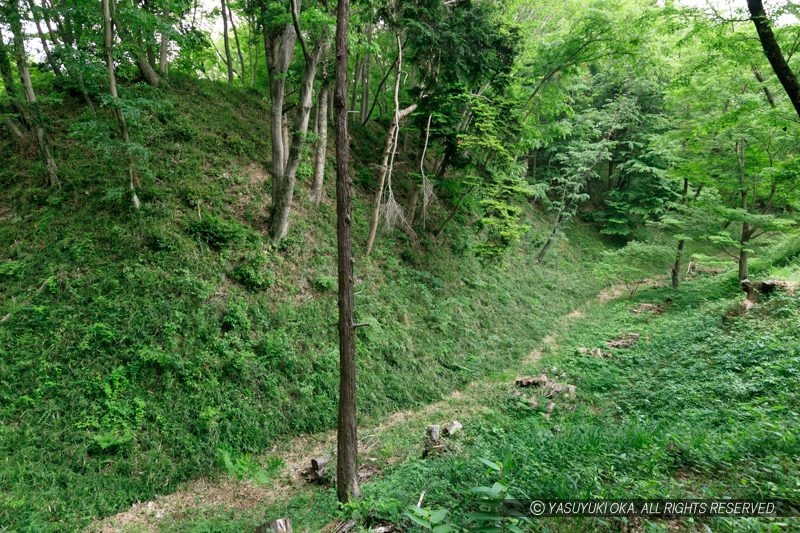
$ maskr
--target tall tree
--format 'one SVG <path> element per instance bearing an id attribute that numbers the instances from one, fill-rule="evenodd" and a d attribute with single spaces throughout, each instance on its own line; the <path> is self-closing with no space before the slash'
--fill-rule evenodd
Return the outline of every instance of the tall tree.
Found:
<path id="1" fill-rule="evenodd" d="M 233 84 L 233 68 L 228 28 L 228 8 L 226 0 L 221 0 L 221 10 L 223 25 L 223 37 L 225 54 L 224 58 L 226 67 L 228 83 Z"/>
<path id="2" fill-rule="evenodd" d="M 0 31 L 0 75 L 2 78 L 4 89 L 14 116 L 9 115 L 4 117 L 3 122 L 12 134 L 21 142 L 24 138 L 24 134 L 23 130 L 27 130 L 24 109 L 19 101 L 8 51 L 5 44 L 1 29 Z"/>
<path id="3" fill-rule="evenodd" d="M 800 117 L 800 84 L 788 63 L 773 32 L 761 0 L 748 0 L 748 9 L 751 15 L 751 19 L 755 26 L 760 41 L 765 54 L 797 113 Z"/>
<path id="4" fill-rule="evenodd" d="M 329 47 L 329 32 L 323 16 L 323 23 L 316 35 L 313 50 L 309 51 L 304 34 L 299 25 L 299 2 L 291 0 L 291 23 L 285 26 L 279 41 L 277 35 L 268 41 L 270 49 L 270 93 L 273 98 L 271 116 L 273 150 L 272 173 L 272 202 L 270 210 L 270 235 L 273 241 L 278 242 L 286 236 L 289 226 L 289 215 L 296 185 L 297 172 L 304 147 L 312 105 L 313 87 L 318 67 Z M 304 69 L 299 91 L 298 103 L 290 141 L 283 124 L 284 117 L 285 85 L 284 80 L 278 79 L 279 73 L 287 71 L 296 39 L 300 43 L 304 61 Z"/>
<path id="5" fill-rule="evenodd" d="M 102 6 L 105 56 L 108 75 L 109 91 L 112 99 L 113 111 L 118 123 L 122 140 L 127 153 L 129 182 L 134 207 L 138 210 L 140 203 L 135 188 L 138 181 L 134 159 L 129 146 L 129 134 L 125 115 L 121 105 L 117 88 L 116 76 L 113 56 L 114 28 L 111 0 L 102 0 Z"/>
<path id="6" fill-rule="evenodd" d="M 327 65 L 323 63 L 322 70 L 322 82 L 317 97 L 315 124 L 316 142 L 314 169 L 314 176 L 310 195 L 311 201 L 317 205 L 321 203 L 323 194 L 323 184 L 325 168 L 328 136 L 328 105 L 331 81 L 327 70 Z"/>
<path id="7" fill-rule="evenodd" d="M 354 259 L 352 251 L 352 182 L 349 171 L 348 92 L 348 42 L 349 0 L 339 0 L 335 38 L 336 46 L 334 116 L 336 131 L 337 217 L 338 291 L 339 318 L 338 323 L 340 361 L 339 403 L 337 429 L 337 495 L 340 502 L 345 503 L 360 496 L 358 477 L 357 444 L 355 340 L 354 307 Z"/>
<path id="8" fill-rule="evenodd" d="M 14 45 L 17 67 L 23 86 L 30 113 L 30 119 L 36 135 L 40 156 L 45 164 L 50 186 L 60 186 L 60 181 L 58 175 L 58 168 L 50 148 L 50 141 L 44 126 L 44 118 L 35 93 L 28 64 L 28 59 L 25 47 L 25 41 L 20 10 L 18 0 L 9 0 L 2 13 L 11 29 L 14 40 Z"/>

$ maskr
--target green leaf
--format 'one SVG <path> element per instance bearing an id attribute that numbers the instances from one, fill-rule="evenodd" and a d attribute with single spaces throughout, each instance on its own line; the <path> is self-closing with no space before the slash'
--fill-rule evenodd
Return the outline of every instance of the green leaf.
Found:
<path id="1" fill-rule="evenodd" d="M 444 520 L 448 513 L 448 509 L 441 508 L 434 512 L 430 516 L 430 520 L 431 524 L 438 524 Z"/>
<path id="2" fill-rule="evenodd" d="M 429 529 L 433 526 L 427 521 L 413 513 L 408 511 L 403 514 L 413 522 L 422 527 Z"/>
<path id="3" fill-rule="evenodd" d="M 483 458 L 479 458 L 479 461 L 485 465 L 486 466 L 497 472 L 501 472 L 502 469 L 502 465 L 500 463 L 491 461 L 487 459 Z"/>

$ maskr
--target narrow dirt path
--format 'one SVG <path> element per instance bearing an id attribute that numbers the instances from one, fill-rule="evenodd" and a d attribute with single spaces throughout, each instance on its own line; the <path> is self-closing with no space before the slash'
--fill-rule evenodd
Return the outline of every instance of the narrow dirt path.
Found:
<path id="1" fill-rule="evenodd" d="M 173 493 L 157 496 L 153 500 L 134 504 L 127 510 L 93 523 L 85 530 L 107 533 L 121 531 L 156 531 L 161 520 L 168 517 L 178 518 L 203 509 L 243 511 L 268 507 L 315 488 L 305 481 L 301 474 L 312 458 L 324 455 L 332 455 L 336 445 L 336 431 L 332 430 L 322 433 L 299 436 L 277 445 L 263 455 L 262 459 L 279 458 L 283 463 L 282 473 L 269 484 L 258 484 L 246 479 L 242 480 L 226 475 L 216 479 L 200 478 L 183 484 Z M 473 382 L 443 399 L 419 409 L 402 411 L 391 414 L 382 423 L 371 427 L 359 428 L 359 456 L 364 470 L 379 475 L 381 468 L 418 455 L 421 451 L 422 437 L 428 424 L 457 419 L 463 421 L 467 412 L 472 417 L 486 410 L 481 400 L 496 389 L 501 380 L 508 381 L 506 376 L 498 376 L 495 380 Z M 547 352 L 556 348 L 560 334 L 576 321 L 583 319 L 586 307 L 592 303 L 604 304 L 622 295 L 623 291 L 618 287 L 611 287 L 601 292 L 598 296 L 559 319 L 559 333 L 552 333 L 543 338 L 537 345 L 520 363 L 521 367 L 532 366 Z M 389 458 L 378 461 L 374 456 L 377 449 L 387 436 L 395 432 L 419 435 L 419 448 L 399 450 Z"/>

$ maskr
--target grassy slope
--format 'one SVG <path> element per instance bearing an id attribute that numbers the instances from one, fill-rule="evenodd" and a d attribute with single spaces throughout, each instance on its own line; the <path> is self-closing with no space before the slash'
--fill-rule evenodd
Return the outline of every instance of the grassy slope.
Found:
<path id="1" fill-rule="evenodd" d="M 471 489 L 499 481 L 499 475 L 480 462 L 480 458 L 510 463 L 502 483 L 512 487 L 510 496 L 537 498 L 785 498 L 800 502 L 800 404 L 796 388 L 800 380 L 800 295 L 775 295 L 741 316 L 741 298 L 734 271 L 714 278 L 701 277 L 676 291 L 668 288 L 647 289 L 632 300 L 625 298 L 605 304 L 591 303 L 583 309 L 584 316 L 563 319 L 555 341 L 544 345 L 544 357 L 499 374 L 453 398 L 398 425 L 366 430 L 377 444 L 369 453 L 383 465 L 383 475 L 362 486 L 363 498 L 343 514 L 358 517 L 364 527 L 387 522 L 400 523 L 404 531 L 422 531 L 402 516 L 425 490 L 426 509 L 449 509 L 448 520 L 460 531 L 474 531 L 478 524 L 466 516 L 468 512 L 494 509 Z M 297 529 L 307 527 L 315 531 L 338 516 L 334 489 L 310 489 L 269 507 L 259 506 L 247 512 L 208 508 L 158 523 L 162 531 L 241 531 L 280 516 L 291 517 Z M 687 519 L 667 522 L 638 519 L 540 519 L 522 527 L 536 531 L 798 531 L 800 519 Z M 529 404 L 530 393 L 512 385 L 516 373 L 540 374 L 577 386 L 576 400 L 557 400 L 552 416 L 544 416 L 544 398 L 536 409 Z M 450 441 L 450 451 L 434 458 L 420 459 L 425 424 L 447 422 L 455 417 L 464 422 L 464 433 Z M 764 261 L 758 274 L 800 281 L 797 240 L 768 271 Z M 642 340 L 629 349 L 609 350 L 604 342 L 630 331 L 640 332 Z M 663 314 L 632 313 L 640 303 L 666 304 Z M 580 353 L 579 348 L 600 348 L 612 357 L 600 358 Z"/>
<path id="2" fill-rule="evenodd" d="M 10 528 L 69 530 L 173 488 L 179 481 L 214 472 L 221 463 L 244 460 L 284 436 L 333 427 L 337 378 L 334 213 L 329 203 L 317 209 L 305 203 L 302 181 L 291 235 L 276 251 L 262 239 L 268 181 L 262 167 L 267 153 L 266 108 L 261 98 L 218 84 L 177 79 L 165 94 L 141 87 L 128 88 L 127 97 L 142 113 L 130 117 L 134 139 L 141 143 L 142 209 L 134 212 L 126 190 L 125 157 L 112 142 L 113 124 L 105 114 L 95 123 L 66 101 L 59 111 L 49 108 L 64 189 L 41 189 L 41 171 L 35 158 L 18 153 L 13 145 L 0 142 L 0 157 L 13 163 L 0 168 L 0 316 L 11 315 L 0 329 L 0 524 Z M 603 281 L 587 273 L 601 246 L 589 229 L 579 227 L 548 266 L 533 265 L 529 251 L 540 232 L 536 229 L 503 271 L 476 262 L 469 255 L 470 231 L 455 221 L 443 243 L 426 242 L 416 252 L 394 237 L 380 236 L 373 259 L 358 262 L 357 320 L 372 325 L 359 331 L 360 407 L 365 424 L 390 411 L 429 403 L 460 385 L 513 364 L 554 325 L 554 320 L 594 293 Z M 368 193 L 359 190 L 356 208 L 356 243 L 365 241 Z M 379 153 L 379 144 L 356 138 L 356 154 Z"/>
<path id="3" fill-rule="evenodd" d="M 630 498 L 699 497 L 787 498 L 800 502 L 800 401 L 796 390 L 800 379 L 800 296 L 775 295 L 745 316 L 737 316 L 741 298 L 734 272 L 715 279 L 700 279 L 676 291 L 667 288 L 647 290 L 634 299 L 587 307 L 586 317 L 561 333 L 557 344 L 537 363 L 521 369 L 533 375 L 544 372 L 562 382 L 576 384 L 579 393 L 575 402 L 557 400 L 553 417 L 547 418 L 511 385 L 511 377 L 485 398 L 492 409 L 466 430 L 460 454 L 431 461 L 415 461 L 399 468 L 365 490 L 367 503 L 358 509 L 367 518 L 396 518 L 396 512 L 413 504 L 414 495 L 425 489 L 430 508 L 450 508 L 453 523 L 474 528 L 464 515 L 468 511 L 489 510 L 470 489 L 495 482 L 499 477 L 476 460 L 481 457 L 497 461 L 510 458 L 513 465 L 503 483 L 516 487 L 511 495 L 544 498 Z M 760 522 L 754 519 L 700 519 L 715 531 L 797 530 L 800 519 Z M 536 528 L 577 531 L 616 531 L 632 525 L 624 520 L 534 521 Z M 644 340 L 627 349 L 609 350 L 604 342 L 630 331 L 640 332 Z M 781 265 L 760 276 L 775 275 L 800 281 L 796 249 L 794 263 Z M 663 315 L 631 312 L 642 302 L 668 304 Z M 668 523 L 633 520 L 646 531 L 666 531 Z M 600 348 L 613 357 L 599 358 L 579 353 L 578 347 Z M 668 527 L 694 529 L 697 521 L 688 520 Z"/>

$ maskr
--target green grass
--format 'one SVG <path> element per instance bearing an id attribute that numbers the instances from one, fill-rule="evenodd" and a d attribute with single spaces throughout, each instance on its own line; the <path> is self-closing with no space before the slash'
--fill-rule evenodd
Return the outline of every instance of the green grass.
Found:
<path id="1" fill-rule="evenodd" d="M 226 471 L 288 436 L 334 427 L 337 380 L 334 207 L 327 203 L 318 208 L 307 203 L 302 180 L 289 237 L 275 249 L 263 236 L 268 191 L 266 109 L 262 98 L 215 83 L 177 79 L 163 92 L 140 86 L 125 87 L 135 151 L 140 165 L 142 210 L 133 210 L 127 190 L 124 150 L 113 139 L 115 129 L 106 108 L 95 118 L 65 97 L 59 108 L 47 108 L 64 188 L 42 189 L 39 161 L 8 143 L 0 143 L 0 157 L 15 164 L 0 169 L 0 316 L 10 315 L 0 326 L 0 522 L 10 529 L 71 530 L 173 489 L 180 481 Z M 420 247 L 410 246 L 402 235 L 381 234 L 370 260 L 357 259 L 356 321 L 370 323 L 358 336 L 359 404 L 366 425 L 393 411 L 427 404 L 466 383 L 512 365 L 568 311 L 602 287 L 603 280 L 585 273 L 603 247 L 593 230 L 578 225 L 545 266 L 535 265 L 530 258 L 547 224 L 533 219 L 535 229 L 503 265 L 480 264 L 469 250 L 475 241 L 466 216 L 457 216 L 441 243 L 423 235 Z M 355 241 L 360 248 L 366 238 L 371 192 L 358 189 L 355 210 Z M 355 141 L 357 153 L 369 154 L 375 141 L 366 133 Z M 438 211 L 431 222 L 442 221 L 448 213 Z"/>
<path id="2" fill-rule="evenodd" d="M 697 280 L 678 292 L 668 289 L 648 290 L 635 299 L 590 308 L 585 319 L 561 335 L 558 348 L 529 370 L 532 375 L 541 371 L 578 387 L 577 401 L 558 401 L 551 419 L 529 405 L 511 385 L 499 386 L 496 394 L 485 399 L 492 410 L 466 428 L 462 452 L 431 461 L 415 460 L 365 488 L 366 499 L 357 509 L 367 521 L 398 520 L 399 511 L 414 504 L 416 496 L 425 489 L 430 508 L 447 507 L 455 524 L 468 529 L 476 527 L 464 515 L 480 507 L 472 488 L 493 483 L 495 477 L 477 459 L 510 459 L 513 465 L 508 481 L 517 497 L 546 498 L 659 498 L 696 497 L 785 498 L 800 501 L 800 399 L 796 393 L 800 377 L 800 297 L 787 295 L 774 296 L 745 316 L 728 316 L 741 299 L 733 276 Z M 542 520 L 537 527 L 584 531 L 616 531 L 626 526 L 621 518 L 575 521 Z M 788 525 L 750 520 L 693 520 L 707 523 L 714 531 L 793 530 L 800 525 L 796 518 Z M 640 332 L 642 340 L 629 349 L 609 350 L 604 342 L 628 331 Z M 667 303 L 663 316 L 630 312 L 638 302 Z M 578 347 L 597 347 L 614 354 L 610 359 L 580 354 Z M 647 530 L 666 531 L 664 523 L 646 523 Z"/>
<path id="3" fill-rule="evenodd" d="M 529 392 L 513 386 L 514 371 L 494 375 L 458 407 L 421 415 L 419 420 L 381 433 L 379 449 L 370 455 L 403 459 L 386 465 L 382 476 L 362 486 L 363 499 L 340 512 L 330 489 L 310 489 L 272 506 L 235 514 L 237 524 L 247 528 L 279 516 L 291 517 L 296 528 L 318 529 L 338 516 L 356 516 L 364 528 L 385 522 L 400 523 L 404 531 L 420 531 L 403 515 L 425 490 L 425 508 L 450 510 L 446 519 L 459 530 L 473 531 L 478 526 L 466 514 L 494 508 L 472 490 L 498 481 L 498 473 L 486 467 L 481 458 L 507 463 L 503 481 L 512 496 L 526 498 L 784 498 L 800 502 L 800 403 L 796 390 L 800 379 L 800 295 L 779 294 L 764 300 L 748 314 L 738 313 L 741 297 L 734 273 L 696 279 L 677 291 L 668 288 L 648 289 L 634 298 L 587 306 L 585 318 L 562 322 L 557 341 L 539 361 L 516 370 L 533 375 L 545 371 L 550 377 L 578 387 L 575 400 L 558 399 L 551 418 L 544 416 L 543 401 L 537 409 L 528 403 Z M 637 519 L 599 518 L 595 519 L 539 519 L 524 527 L 537 531 L 620 531 L 633 526 L 643 531 L 703 530 L 722 531 L 796 531 L 800 519 L 688 518 L 678 522 Z M 420 459 L 422 435 L 426 423 L 443 423 L 457 415 L 466 429 L 451 442 L 451 452 L 428 459 Z M 229 530 L 218 509 L 200 509 L 196 518 L 171 518 L 159 524 L 160 530 Z M 631 348 L 609 349 L 604 343 L 632 330 L 642 335 Z M 767 278 L 797 268 L 781 260 L 761 273 Z M 663 314 L 631 312 L 641 303 L 665 304 Z M 612 356 L 601 358 L 582 354 L 580 348 L 599 348 Z"/>

